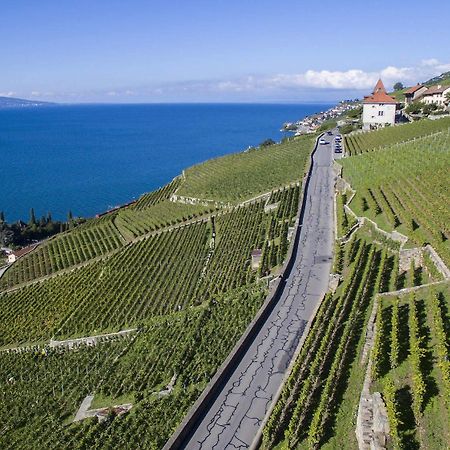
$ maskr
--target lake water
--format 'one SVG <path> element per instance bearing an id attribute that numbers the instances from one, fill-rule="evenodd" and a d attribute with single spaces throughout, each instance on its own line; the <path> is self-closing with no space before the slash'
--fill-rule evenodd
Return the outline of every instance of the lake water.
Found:
<path id="1" fill-rule="evenodd" d="M 284 136 L 279 130 L 284 122 L 297 120 L 315 112 L 326 109 L 331 105 L 305 104 L 154 104 L 150 105 L 78 105 L 23 109 L 0 109 L 0 211 L 4 211 L 7 220 L 28 219 L 30 207 L 34 208 L 38 217 L 50 211 L 54 218 L 64 219 L 70 209 L 76 215 L 88 217 L 135 198 L 168 182 L 186 167 L 210 158 L 242 150 L 270 138 L 278 141 Z"/>

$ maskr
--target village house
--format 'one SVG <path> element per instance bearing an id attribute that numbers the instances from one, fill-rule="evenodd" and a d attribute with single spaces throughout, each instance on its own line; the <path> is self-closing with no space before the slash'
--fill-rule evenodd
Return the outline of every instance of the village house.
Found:
<path id="1" fill-rule="evenodd" d="M 15 262 L 21 257 L 30 252 L 36 248 L 38 244 L 34 244 L 27 247 L 23 248 L 19 250 L 10 252 L 7 256 L 7 260 L 8 264 L 11 264 Z"/>
<path id="2" fill-rule="evenodd" d="M 408 105 L 419 99 L 428 89 L 426 86 L 420 84 L 416 84 L 418 85 L 411 87 L 404 91 L 405 99 L 405 104 Z"/>
<path id="3" fill-rule="evenodd" d="M 366 130 L 374 129 L 388 125 L 394 125 L 396 118 L 396 112 L 398 104 L 394 97 L 388 95 L 381 79 L 379 79 L 373 91 L 372 95 L 364 97 L 363 104 L 363 129 Z"/>
<path id="4" fill-rule="evenodd" d="M 433 86 L 426 90 L 422 95 L 420 100 L 427 104 L 431 104 L 433 103 L 439 106 L 444 107 L 448 102 L 446 97 L 447 93 L 450 93 L 450 86 L 446 86 L 436 85 L 438 86 Z"/>

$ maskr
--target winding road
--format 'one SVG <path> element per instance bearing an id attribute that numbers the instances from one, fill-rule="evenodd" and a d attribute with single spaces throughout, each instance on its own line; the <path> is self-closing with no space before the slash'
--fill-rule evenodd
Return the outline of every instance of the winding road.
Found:
<path id="1" fill-rule="evenodd" d="M 294 260 L 289 273 L 285 274 L 284 284 L 275 306 L 232 373 L 225 383 L 209 409 L 202 414 L 194 429 L 181 445 L 171 448 L 181 448 L 191 450 L 199 450 L 246 449 L 250 447 L 271 404 L 273 398 L 280 386 L 307 324 L 311 319 L 328 286 L 332 257 L 334 221 L 333 201 L 334 191 L 334 176 L 332 170 L 333 155 L 331 144 L 318 146 L 313 157 L 313 164 L 308 186 L 305 192 L 304 208 L 296 238 L 294 250 Z M 324 136 L 327 141 L 332 140 L 332 136 Z"/>

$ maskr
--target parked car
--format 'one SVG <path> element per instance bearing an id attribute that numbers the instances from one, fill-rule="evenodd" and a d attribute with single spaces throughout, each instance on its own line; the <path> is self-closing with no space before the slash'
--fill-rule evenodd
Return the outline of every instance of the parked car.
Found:
<path id="1" fill-rule="evenodd" d="M 330 136 L 333 134 L 332 131 L 327 131 L 327 135 L 331 135 Z"/>
<path id="2" fill-rule="evenodd" d="M 341 148 L 337 148 L 337 146 L 334 151 L 336 153 L 342 153 L 342 149 Z"/>
<path id="3" fill-rule="evenodd" d="M 326 145 L 327 143 L 328 142 L 324 139 L 322 137 L 319 141 L 319 144 L 322 145 Z"/>

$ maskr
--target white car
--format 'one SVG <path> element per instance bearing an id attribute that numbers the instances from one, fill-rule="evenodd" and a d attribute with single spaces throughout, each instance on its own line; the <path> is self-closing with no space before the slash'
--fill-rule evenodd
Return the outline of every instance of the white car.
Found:
<path id="1" fill-rule="evenodd" d="M 326 139 L 321 138 L 319 141 L 319 144 L 321 145 L 325 145 L 328 143 L 324 140 Z"/>

